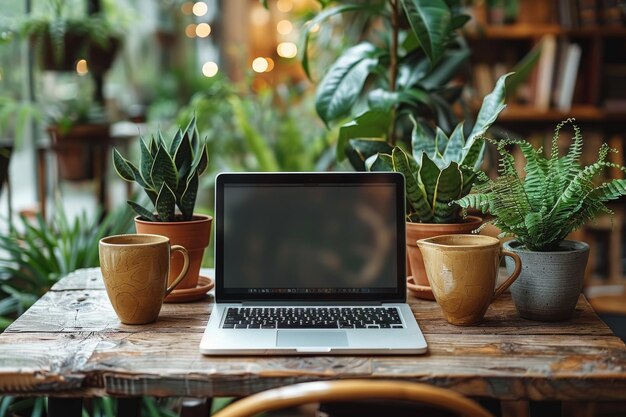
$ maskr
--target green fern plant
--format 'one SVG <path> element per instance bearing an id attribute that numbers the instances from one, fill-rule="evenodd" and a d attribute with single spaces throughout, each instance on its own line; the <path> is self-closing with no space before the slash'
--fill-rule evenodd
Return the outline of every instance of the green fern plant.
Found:
<path id="1" fill-rule="evenodd" d="M 504 235 L 513 236 L 528 249 L 534 251 L 548 251 L 555 250 L 568 234 L 602 213 L 613 213 L 603 204 L 626 195 L 626 179 L 614 179 L 597 186 L 592 180 L 606 168 L 615 168 L 626 172 L 625 167 L 606 161 L 609 152 L 616 152 L 605 144 L 600 147 L 597 162 L 583 168 L 580 163 L 583 144 L 582 133 L 571 117 L 556 126 L 552 140 L 549 158 L 543 156 L 543 148 L 535 149 L 526 141 L 509 139 L 495 142 L 501 158 L 498 178 L 491 180 L 483 173 L 478 173 L 480 182 L 476 185 L 472 193 L 455 202 L 464 208 L 475 208 L 495 216 L 492 223 L 501 229 Z M 558 145 L 560 131 L 566 124 L 571 124 L 574 132 L 572 143 L 566 155 L 560 157 Z M 520 177 L 515 168 L 515 158 L 506 149 L 512 145 L 519 146 L 526 161 L 524 178 Z"/>
<path id="2" fill-rule="evenodd" d="M 407 221 L 425 223 L 456 223 L 462 221 L 461 208 L 453 202 L 468 194 L 472 187 L 482 163 L 486 145 L 483 136 L 504 108 L 506 78 L 511 74 L 506 74 L 498 80 L 493 91 L 485 97 L 473 128 L 466 139 L 464 131 L 464 123 L 460 122 L 448 137 L 438 126 L 434 132 L 428 125 L 413 120 L 414 126 L 412 134 L 412 155 L 397 145 L 390 154 L 380 153 L 366 159 L 366 168 L 371 171 L 394 171 L 403 173 L 405 177 L 405 185 L 407 201 L 406 208 Z"/>
<path id="3" fill-rule="evenodd" d="M 140 141 L 141 156 L 138 167 L 126 159 L 114 148 L 113 153 L 113 165 L 118 175 L 123 179 L 130 182 L 135 182 L 143 188 L 154 206 L 154 210 L 150 210 L 135 202 L 127 201 L 129 205 L 143 220 L 167 222 L 192 220 L 197 194 L 199 177 L 206 170 L 208 163 L 208 154 L 206 140 L 200 141 L 194 116 L 184 131 L 179 128 L 168 146 L 159 130 L 147 144 L 142 137 Z M 180 216 L 176 211 L 176 206 L 180 210 Z"/>

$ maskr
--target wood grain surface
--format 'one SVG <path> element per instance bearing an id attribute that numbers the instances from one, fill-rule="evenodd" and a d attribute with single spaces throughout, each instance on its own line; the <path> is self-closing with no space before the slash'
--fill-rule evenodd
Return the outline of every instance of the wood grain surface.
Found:
<path id="1" fill-rule="evenodd" d="M 596 315 L 583 296 L 579 301 L 575 318 L 567 322 L 547 323 L 518 319 L 509 294 L 505 294 L 490 307 L 482 324 L 470 327 L 455 327 L 445 321 L 437 304 L 409 296 L 408 300 L 429 344 L 429 351 L 426 355 L 402 356 L 203 357 L 198 351 L 198 346 L 212 307 L 212 295 L 199 302 L 180 304 L 164 304 L 157 322 L 150 325 L 128 326 L 119 322 L 107 298 L 98 269 L 79 270 L 63 279 L 0 336 L 0 392 L 6 394 L 71 396 L 130 395 L 179 396 L 242 396 L 273 387 L 304 381 L 358 377 L 420 381 L 451 388 L 466 395 L 497 398 L 506 400 L 543 399 L 590 401 L 626 400 L 626 347 Z"/>

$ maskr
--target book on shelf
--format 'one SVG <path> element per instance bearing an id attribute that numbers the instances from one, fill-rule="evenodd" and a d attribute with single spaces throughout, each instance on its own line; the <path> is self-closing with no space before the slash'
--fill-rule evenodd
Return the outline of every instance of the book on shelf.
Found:
<path id="1" fill-rule="evenodd" d="M 557 45 L 556 36 L 549 34 L 544 36 L 541 42 L 541 55 L 539 60 L 536 78 L 534 102 L 535 107 L 541 110 L 548 110 L 550 106 L 551 93 L 553 84 L 555 64 L 557 49 Z"/>
<path id="2" fill-rule="evenodd" d="M 560 58 L 563 61 L 559 63 L 557 78 L 558 82 L 556 87 L 555 102 L 556 108 L 561 111 L 569 111 L 572 105 L 574 93 L 582 52 L 581 47 L 574 43 L 565 42 L 561 45 L 562 51 Z"/>

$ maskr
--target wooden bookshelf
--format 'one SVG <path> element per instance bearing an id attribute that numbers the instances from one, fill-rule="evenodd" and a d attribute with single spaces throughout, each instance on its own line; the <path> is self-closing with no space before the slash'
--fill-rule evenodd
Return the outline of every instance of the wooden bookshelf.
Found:
<path id="1" fill-rule="evenodd" d="M 600 144 L 604 142 L 619 150 L 619 154 L 611 154 L 612 161 L 625 165 L 626 133 L 626 17 L 621 10 L 610 10 L 621 14 L 609 13 L 603 8 L 612 3 L 605 0 L 519 0 L 518 15 L 499 22 L 490 20 L 489 2 L 475 2 L 470 11 L 474 17 L 464 35 L 472 51 L 471 65 L 473 93 L 472 106 L 477 110 L 483 97 L 488 94 L 499 76 L 512 70 L 531 51 L 541 49 L 537 62 L 523 86 L 507 99 L 507 108 L 500 116 L 494 127 L 499 127 L 504 134 L 526 139 L 534 143 L 545 144 L 550 138 L 556 123 L 571 117 L 576 119 L 585 139 L 583 160 L 594 161 Z M 623 200 L 610 207 L 617 213 L 612 219 L 608 217 L 588 226 L 581 231 L 581 239 L 589 241 L 597 249 L 589 266 L 590 283 L 626 285 L 626 249 L 624 245 L 626 238 L 626 204 Z M 607 180 L 623 174 L 616 170 L 606 172 Z M 603 265 L 611 266 L 602 270 Z"/>

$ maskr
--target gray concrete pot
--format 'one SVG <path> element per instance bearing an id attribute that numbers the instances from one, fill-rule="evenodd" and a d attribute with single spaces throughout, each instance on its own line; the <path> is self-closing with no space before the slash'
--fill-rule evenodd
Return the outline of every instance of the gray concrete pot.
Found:
<path id="1" fill-rule="evenodd" d="M 565 240 L 559 246 L 557 251 L 547 252 L 528 251 L 516 240 L 504 242 L 504 249 L 518 254 L 522 261 L 522 271 L 519 277 L 510 287 L 514 303 L 520 317 L 533 320 L 548 321 L 559 321 L 571 318 L 581 292 L 589 253 L 589 245 L 583 242 Z M 506 257 L 506 268 L 510 274 L 514 268 L 514 262 Z"/>

